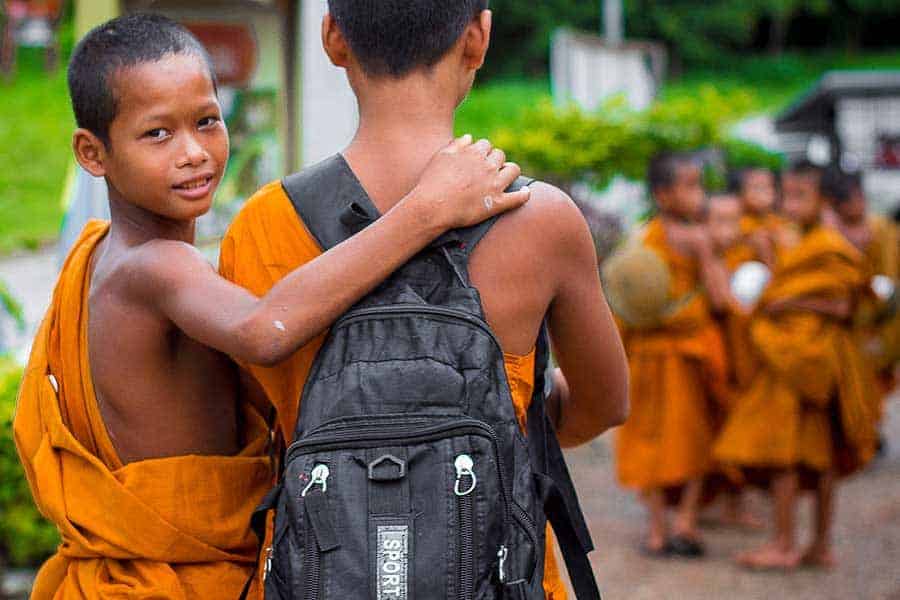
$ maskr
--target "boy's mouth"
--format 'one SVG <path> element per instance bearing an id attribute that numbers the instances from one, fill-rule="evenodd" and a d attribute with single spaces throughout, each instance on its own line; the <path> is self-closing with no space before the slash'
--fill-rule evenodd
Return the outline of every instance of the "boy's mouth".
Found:
<path id="1" fill-rule="evenodd" d="M 212 174 L 206 174 L 180 183 L 173 186 L 173 189 L 181 195 L 188 198 L 195 199 L 204 197 L 209 193 L 214 177 Z"/>

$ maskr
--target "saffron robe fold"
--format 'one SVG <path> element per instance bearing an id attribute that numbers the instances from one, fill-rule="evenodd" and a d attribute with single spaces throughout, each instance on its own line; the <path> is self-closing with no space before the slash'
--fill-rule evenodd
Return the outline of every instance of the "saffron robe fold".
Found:
<path id="1" fill-rule="evenodd" d="M 322 251 L 315 239 L 302 222 L 278 181 L 264 187 L 247 202 L 232 224 L 223 240 L 220 258 L 220 274 L 260 297 L 293 270 L 315 259 Z M 290 444 L 298 415 L 302 390 L 316 356 L 325 338 L 324 333 L 280 364 L 269 368 L 245 365 L 262 385 L 277 412 L 277 427 Z M 530 402 L 534 376 L 534 355 L 520 357 L 507 355 L 505 361 L 517 414 L 523 419 Z M 548 600 L 565 600 L 566 592 L 559 573 L 553 549 L 552 533 L 548 528 L 548 536 L 544 587 Z"/>
<path id="2" fill-rule="evenodd" d="M 750 327 L 752 344 L 760 360 L 759 368 L 748 389 L 738 397 L 715 448 L 716 459 L 726 464 L 754 468 L 788 468 L 801 466 L 820 472 L 834 468 L 843 474 L 861 467 L 871 458 L 875 442 L 873 411 L 875 407 L 874 382 L 850 325 L 810 311 L 792 310 L 770 315 L 765 309 L 774 303 L 804 299 L 856 300 L 867 281 L 861 254 L 836 231 L 826 227 L 817 227 L 806 234 L 795 247 L 780 249 L 773 277 L 760 301 Z"/>
<path id="3" fill-rule="evenodd" d="M 650 222 L 642 232 L 644 245 L 657 253 L 669 266 L 671 278 L 670 294 L 678 308 L 656 328 L 639 330 L 624 327 L 622 332 L 630 369 L 631 416 L 617 432 L 617 469 L 619 480 L 624 486 L 640 490 L 675 487 L 704 476 L 710 470 L 714 428 L 711 409 L 714 403 L 722 401 L 722 391 L 727 389 L 726 353 L 721 333 L 712 317 L 707 297 L 701 286 L 698 262 L 676 252 L 668 243 L 663 223 L 657 219 Z"/>
<path id="4" fill-rule="evenodd" d="M 257 542 L 249 527 L 250 514 L 271 484 L 271 471 L 265 453 L 265 423 L 248 408 L 248 439 L 254 440 L 237 456 L 186 456 L 139 461 L 123 466 L 107 433 L 94 393 L 88 354 L 87 327 L 91 256 L 109 228 L 105 222 L 92 221 L 85 228 L 62 269 L 49 310 L 36 337 L 20 390 L 14 428 L 16 444 L 34 499 L 42 514 L 56 525 L 63 539 L 57 553 L 40 568 L 32 595 L 35 599 L 160 598 L 172 599 L 237 598 L 253 567 L 257 552 Z"/>

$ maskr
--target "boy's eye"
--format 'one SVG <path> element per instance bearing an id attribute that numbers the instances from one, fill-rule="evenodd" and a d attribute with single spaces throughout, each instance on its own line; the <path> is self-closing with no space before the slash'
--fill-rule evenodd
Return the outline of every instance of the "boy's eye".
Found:
<path id="1" fill-rule="evenodd" d="M 221 120 L 215 116 L 209 116 L 205 117 L 198 122 L 198 125 L 202 128 L 209 127 L 216 124 Z"/>
<path id="2" fill-rule="evenodd" d="M 158 128 L 147 131 L 143 136 L 155 140 L 162 140 L 168 137 L 170 132 L 163 128 Z"/>

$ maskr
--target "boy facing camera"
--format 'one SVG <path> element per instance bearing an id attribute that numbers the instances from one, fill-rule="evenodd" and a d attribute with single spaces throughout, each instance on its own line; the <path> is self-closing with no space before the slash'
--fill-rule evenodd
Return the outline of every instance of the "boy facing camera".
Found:
<path id="1" fill-rule="evenodd" d="M 89 222 L 64 264 L 50 309 L 36 338 L 20 392 L 14 432 L 17 446 L 37 506 L 60 530 L 63 545 L 40 570 L 33 591 L 34 598 L 87 597 L 237 598 L 254 567 L 257 545 L 249 526 L 250 515 L 271 482 L 264 403 L 253 380 L 240 375 L 233 360 L 254 364 L 275 364 L 315 337 L 349 307 L 445 230 L 476 223 L 527 201 L 528 191 L 503 193 L 520 172 L 485 142 L 473 145 L 469 137 L 428 149 L 418 183 L 371 229 L 290 274 L 262 298 L 221 278 L 193 246 L 196 218 L 208 211 L 228 160 L 229 144 L 209 59 L 199 42 L 180 25 L 159 16 L 137 15 L 115 19 L 91 31 L 76 47 L 69 69 L 69 87 L 78 127 L 72 141 L 78 164 L 108 185 L 111 222 Z"/>

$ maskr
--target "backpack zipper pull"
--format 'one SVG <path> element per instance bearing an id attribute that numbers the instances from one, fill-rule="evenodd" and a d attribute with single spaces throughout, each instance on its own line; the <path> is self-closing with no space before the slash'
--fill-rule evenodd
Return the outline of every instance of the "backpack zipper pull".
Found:
<path id="1" fill-rule="evenodd" d="M 327 491 L 327 480 L 330 475 L 330 471 L 327 465 L 323 464 L 318 464 L 312 470 L 309 482 L 301 493 L 301 497 L 306 497 L 309 492 L 317 485 L 321 485 L 321 492 L 324 493 Z"/>
<path id="2" fill-rule="evenodd" d="M 271 570 L 273 557 L 273 546 L 266 547 L 265 556 L 266 556 L 263 573 L 263 581 L 266 581 Z"/>
<path id="3" fill-rule="evenodd" d="M 499 573 L 499 579 L 500 583 L 505 583 L 506 577 L 505 567 L 508 556 L 508 549 L 506 545 L 501 545 L 499 550 L 497 554 L 499 561 L 499 565 L 498 569 Z"/>
<path id="4" fill-rule="evenodd" d="M 456 479 L 454 489 L 455 494 L 461 497 L 466 496 L 472 493 L 476 487 L 477 481 L 474 471 L 474 461 L 469 455 L 463 454 L 457 457 L 454 464 L 456 471 Z M 465 490 L 461 492 L 461 481 L 464 476 L 469 476 L 471 479 L 471 485 Z"/>

